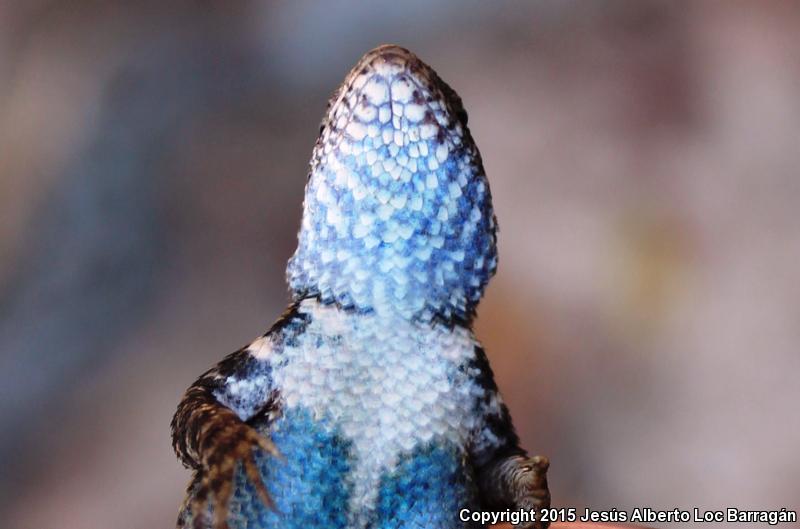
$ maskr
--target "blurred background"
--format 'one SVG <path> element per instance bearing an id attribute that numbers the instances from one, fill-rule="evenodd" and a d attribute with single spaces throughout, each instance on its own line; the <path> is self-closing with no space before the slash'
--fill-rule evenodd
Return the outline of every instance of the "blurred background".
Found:
<path id="1" fill-rule="evenodd" d="M 554 505 L 584 508 L 800 508 L 800 275 L 800 4 L 793 2 L 698 2 L 608 1 L 307 3 L 4 0 L 0 5 L 0 515 L 6 528 L 172 528 L 189 475 L 170 449 L 169 422 L 184 389 L 207 367 L 266 330 L 287 303 L 284 268 L 296 242 L 307 164 L 328 96 L 363 52 L 383 42 L 397 43 L 414 50 L 462 95 L 491 183 L 501 228 L 499 270 L 480 309 L 477 326 L 524 443 L 533 452 L 550 455 Z"/>

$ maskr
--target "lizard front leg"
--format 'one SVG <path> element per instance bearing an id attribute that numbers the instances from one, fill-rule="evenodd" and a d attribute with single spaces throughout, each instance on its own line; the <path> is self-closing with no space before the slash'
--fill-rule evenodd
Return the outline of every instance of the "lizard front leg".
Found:
<path id="1" fill-rule="evenodd" d="M 253 355 L 257 348 L 263 348 L 265 337 L 229 356 L 212 369 L 202 375 L 186 392 L 172 421 L 172 437 L 174 450 L 184 465 L 195 470 L 195 477 L 178 523 L 182 528 L 185 514 L 191 511 L 196 529 L 207 527 L 207 510 L 213 497 L 214 529 L 227 529 L 228 506 L 233 492 L 234 474 L 239 463 L 263 502 L 271 507 L 272 503 L 254 459 L 254 450 L 263 450 L 275 456 L 280 455 L 272 442 L 247 424 L 246 420 L 274 405 L 277 393 L 271 389 L 270 367 Z"/>
<path id="2" fill-rule="evenodd" d="M 485 353 L 481 347 L 476 347 L 475 356 L 468 368 L 476 383 L 476 406 L 479 416 L 471 445 L 471 455 L 474 463 L 477 482 L 483 505 L 491 509 L 519 509 L 536 511 L 536 522 L 517 525 L 521 529 L 546 529 L 550 523 L 540 521 L 542 510 L 550 507 L 550 495 L 546 475 L 550 461 L 544 456 L 529 456 L 520 446 L 508 409 L 501 398 Z"/>

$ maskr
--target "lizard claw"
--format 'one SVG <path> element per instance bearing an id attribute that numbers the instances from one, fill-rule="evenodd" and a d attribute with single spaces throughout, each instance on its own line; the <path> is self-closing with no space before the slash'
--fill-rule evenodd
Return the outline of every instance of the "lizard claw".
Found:
<path id="1" fill-rule="evenodd" d="M 253 450 L 259 448 L 273 456 L 283 458 L 273 443 L 250 426 L 238 420 L 231 420 L 219 428 L 204 442 L 202 466 L 198 483 L 191 505 L 191 510 L 194 515 L 194 529 L 206 529 L 208 525 L 206 520 L 210 496 L 214 496 L 214 518 L 213 529 L 228 529 L 227 521 L 229 510 L 229 504 L 233 491 L 236 466 L 240 462 L 248 479 L 254 486 L 262 502 L 270 509 L 275 509 L 275 505 L 265 485 L 255 460 Z"/>
<path id="2" fill-rule="evenodd" d="M 514 529 L 546 529 L 550 523 L 540 521 L 541 511 L 550 507 L 550 494 L 547 482 L 546 474 L 549 467 L 549 458 L 536 455 L 520 461 L 519 469 L 524 473 L 520 479 L 520 491 L 522 497 L 517 502 L 523 509 L 537 509 L 537 520 L 533 523 L 517 525 Z"/>
<path id="3" fill-rule="evenodd" d="M 530 476 L 530 481 L 529 485 L 534 489 L 547 489 L 546 474 L 550 464 L 548 457 L 537 455 L 527 458 L 521 462 L 521 466 Z"/>

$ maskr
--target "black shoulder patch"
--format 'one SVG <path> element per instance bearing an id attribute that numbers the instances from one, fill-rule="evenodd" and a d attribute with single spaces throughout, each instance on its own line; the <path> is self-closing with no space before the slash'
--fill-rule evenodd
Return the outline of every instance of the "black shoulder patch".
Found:
<path id="1" fill-rule="evenodd" d="M 496 392 L 498 388 L 494 379 L 494 375 L 489 363 L 485 350 L 480 345 L 476 345 L 474 350 L 475 354 L 474 358 L 468 363 L 468 368 L 475 371 L 476 376 L 475 380 L 482 389 L 487 390 L 487 394 L 491 392 Z"/>
<path id="2" fill-rule="evenodd" d="M 481 415 L 483 420 L 483 426 L 491 432 L 493 436 L 502 441 L 500 445 L 496 446 L 491 457 L 502 457 L 523 452 L 519 448 L 519 438 L 515 430 L 509 410 L 505 404 L 501 403 L 498 410 L 490 411 L 493 397 L 499 393 L 489 361 L 485 351 L 480 345 L 475 345 L 475 355 L 464 367 L 475 382 L 483 391 L 480 396 L 475 399 L 474 412 Z M 478 455 L 480 460 L 487 456 Z"/>
<path id="3" fill-rule="evenodd" d="M 278 345 L 296 346 L 298 337 L 302 335 L 311 321 L 311 315 L 299 312 L 299 305 L 304 300 L 300 299 L 291 304 L 287 309 L 278 319 L 264 336 L 272 336 L 277 346 Z"/>

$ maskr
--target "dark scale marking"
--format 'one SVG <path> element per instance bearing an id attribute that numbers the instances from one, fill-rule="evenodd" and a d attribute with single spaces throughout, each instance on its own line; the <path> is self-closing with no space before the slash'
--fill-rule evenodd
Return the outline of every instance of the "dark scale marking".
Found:
<path id="1" fill-rule="evenodd" d="M 498 394 L 498 388 L 494 379 L 494 375 L 489 363 L 487 355 L 482 347 L 476 345 L 474 358 L 463 368 L 483 391 L 476 396 L 474 404 L 474 413 L 483 418 L 473 436 L 476 444 L 471 451 L 474 462 L 478 465 L 484 465 L 492 459 L 525 453 L 519 447 L 519 439 L 513 425 L 509 411 L 506 405 L 502 404 L 495 410 L 490 408 L 494 396 Z M 483 430 L 487 431 L 501 442 L 499 444 L 491 446 L 491 451 L 487 453 L 481 449 L 481 442 L 486 434 Z"/>
<path id="2" fill-rule="evenodd" d="M 305 333 L 307 327 L 311 321 L 311 315 L 299 311 L 299 306 L 305 296 L 292 303 L 290 306 L 278 319 L 264 336 L 274 336 L 274 342 L 277 347 L 285 346 L 297 347 L 297 338 Z"/>
<path id="3" fill-rule="evenodd" d="M 488 358 L 482 346 L 476 346 L 474 359 L 465 367 L 470 370 L 475 381 L 489 394 L 489 392 L 496 392 L 498 388 L 494 379 L 494 375 L 489 363 Z"/>

